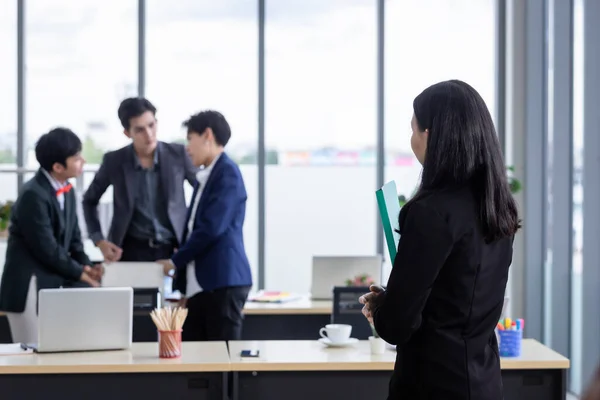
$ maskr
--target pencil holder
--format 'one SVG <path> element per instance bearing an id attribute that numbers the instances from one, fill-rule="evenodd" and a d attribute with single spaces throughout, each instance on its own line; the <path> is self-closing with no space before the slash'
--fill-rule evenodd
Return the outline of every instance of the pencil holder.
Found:
<path id="1" fill-rule="evenodd" d="M 499 336 L 499 352 L 501 357 L 518 357 L 521 355 L 523 332 L 522 330 L 498 330 L 497 332 Z"/>
<path id="2" fill-rule="evenodd" d="M 174 330 L 170 331 L 159 331 L 159 358 L 176 358 L 181 356 L 182 348 L 182 330 Z"/>

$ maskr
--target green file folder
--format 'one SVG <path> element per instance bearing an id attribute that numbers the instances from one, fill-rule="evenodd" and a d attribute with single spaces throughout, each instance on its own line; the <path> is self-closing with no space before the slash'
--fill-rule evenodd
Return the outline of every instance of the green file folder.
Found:
<path id="1" fill-rule="evenodd" d="M 376 191 L 376 197 L 385 237 L 390 256 L 390 260 L 393 264 L 396 256 L 398 244 L 400 237 L 399 233 L 396 231 L 398 228 L 398 219 L 400 211 L 400 206 L 395 181 L 391 181 L 387 183 L 380 189 Z"/>

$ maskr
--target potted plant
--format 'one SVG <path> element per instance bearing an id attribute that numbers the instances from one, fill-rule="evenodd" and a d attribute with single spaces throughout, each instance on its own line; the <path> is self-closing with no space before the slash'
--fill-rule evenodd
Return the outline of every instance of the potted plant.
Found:
<path id="1" fill-rule="evenodd" d="M 0 237 L 4 237 L 8 236 L 8 230 L 10 219 L 11 210 L 13 203 L 12 201 L 7 201 L 0 204 Z"/>
<path id="2" fill-rule="evenodd" d="M 351 279 L 347 279 L 346 282 L 346 286 L 353 287 L 368 287 L 374 284 L 375 283 L 374 279 L 367 274 L 360 274 Z"/>
<path id="3" fill-rule="evenodd" d="M 407 200 L 405 196 L 403 195 L 399 195 L 398 198 L 399 199 L 400 207 L 402 207 L 406 204 Z"/>
<path id="4" fill-rule="evenodd" d="M 513 176 L 514 171 L 514 167 L 512 166 L 507 166 L 508 175 L 508 179 L 511 192 L 511 193 L 515 194 L 521 191 L 522 187 L 521 183 L 518 179 Z"/>

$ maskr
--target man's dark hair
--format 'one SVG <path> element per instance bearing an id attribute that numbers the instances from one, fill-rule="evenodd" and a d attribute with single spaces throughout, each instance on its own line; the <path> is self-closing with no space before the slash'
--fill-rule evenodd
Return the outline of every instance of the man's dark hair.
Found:
<path id="1" fill-rule="evenodd" d="M 230 139 L 231 135 L 231 129 L 225 117 L 219 112 L 211 110 L 206 110 L 193 115 L 187 120 L 182 123 L 183 127 L 186 128 L 188 133 L 195 133 L 201 135 L 205 132 L 207 128 L 211 128 L 217 144 L 224 147 Z"/>
<path id="2" fill-rule="evenodd" d="M 77 155 L 82 149 L 82 143 L 78 136 L 72 130 L 65 128 L 59 127 L 51 130 L 40 137 L 36 144 L 35 151 L 36 158 L 41 167 L 47 171 L 52 171 L 54 163 L 58 163 L 66 167 L 68 158 Z"/>
<path id="3" fill-rule="evenodd" d="M 149 111 L 155 116 L 157 110 L 151 102 L 145 98 L 141 97 L 131 97 L 133 98 L 128 98 L 122 101 L 118 109 L 118 117 L 122 125 L 125 130 L 129 130 L 130 126 L 130 119 L 141 116 L 145 112 Z"/>

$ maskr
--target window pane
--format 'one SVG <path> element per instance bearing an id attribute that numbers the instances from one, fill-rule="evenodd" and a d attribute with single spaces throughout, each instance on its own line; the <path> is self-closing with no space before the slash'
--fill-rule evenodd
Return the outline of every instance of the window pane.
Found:
<path id="1" fill-rule="evenodd" d="M 137 95 L 137 1 L 101 2 L 94 0 L 29 0 L 26 4 L 27 41 L 26 45 L 27 69 L 27 118 L 28 146 L 31 150 L 41 134 L 56 126 L 65 126 L 75 131 L 85 142 L 84 152 L 90 165 L 100 163 L 103 149 L 114 149 L 128 143 L 116 114 L 119 103 L 125 96 Z M 38 167 L 34 155 L 30 153 L 27 164 L 32 167 Z"/>
<path id="2" fill-rule="evenodd" d="M 2 3 L 2 12 L 0 12 L 0 61 L 0 107 L 2 114 L 0 121 L 0 169 L 11 169 L 16 167 L 17 127 L 17 30 L 17 1 L 8 1 Z M 0 196 L 0 202 L 15 199 L 17 194 L 17 175 L 13 173 L 0 173 L 0 182 L 2 189 Z"/>
<path id="3" fill-rule="evenodd" d="M 258 47 L 257 6 L 255 1 L 222 0 L 218 1 L 180 0 L 171 3 L 161 0 L 147 0 L 147 96 L 158 108 L 157 117 L 160 122 L 161 141 L 185 141 L 185 133 L 181 128 L 181 123 L 193 113 L 206 109 L 221 111 L 231 125 L 232 137 L 226 148 L 228 154 L 240 164 L 248 195 L 244 233 L 246 251 L 252 268 L 254 282 L 257 283 L 258 245 L 258 186 L 256 160 L 257 137 L 258 61 Z M 191 195 L 191 188 L 188 188 L 188 202 Z"/>
<path id="4" fill-rule="evenodd" d="M 373 255 L 376 250 L 375 148 L 376 140 L 376 2 L 371 0 L 336 1 L 266 0 L 266 133 L 267 151 L 274 156 L 266 170 L 266 287 L 305 293 L 310 290 L 312 257 L 316 255 Z"/>
<path id="5" fill-rule="evenodd" d="M 573 174 L 573 235 L 572 242 L 573 250 L 571 288 L 571 347 L 570 390 L 579 395 L 582 389 L 582 320 L 583 316 L 582 301 L 583 286 L 582 282 L 583 258 L 583 193 L 584 189 L 583 176 L 584 133 L 583 129 L 584 107 L 584 31 L 583 0 L 574 0 L 573 73 Z"/>
<path id="6" fill-rule="evenodd" d="M 546 201 L 544 205 L 545 215 L 544 239 L 545 253 L 543 272 L 544 279 L 543 286 L 543 304 L 544 314 L 542 319 L 544 344 L 549 345 L 553 343 L 552 332 L 552 316 L 554 292 L 552 288 L 553 268 L 554 264 L 553 259 L 553 237 L 554 213 L 553 208 L 554 202 L 553 165 L 555 165 L 554 154 L 554 136 L 555 132 L 554 125 L 554 79 L 555 72 L 554 57 L 554 44 L 555 40 L 554 25 L 555 18 L 554 13 L 554 4 L 551 0 L 547 5 L 547 21 L 546 38 L 548 49 L 547 60 L 548 68 L 546 80 L 546 106 L 548 107 L 546 115 L 546 146 L 544 150 L 545 154 L 546 184 Z M 557 194 L 558 199 L 561 194 Z"/>
<path id="7" fill-rule="evenodd" d="M 100 2 L 93 0 L 70 1 L 66 0 L 28 0 L 26 4 L 26 58 L 27 62 L 26 135 L 28 152 L 25 165 L 34 169 L 38 167 L 34 152 L 35 144 L 40 135 L 57 126 L 63 126 L 72 129 L 83 140 L 83 152 L 88 164 L 86 168 L 97 168 L 105 151 L 115 149 L 129 143 L 117 118 L 117 109 L 123 97 L 137 95 L 137 0 L 124 0 L 117 2 Z M 112 189 L 110 188 L 102 199 L 103 203 L 112 202 Z M 80 213 L 79 220 L 83 236 L 87 234 L 83 219 Z M 85 173 L 83 185 L 85 189 L 90 182 Z M 102 219 L 104 226 L 109 221 Z"/>
<path id="8" fill-rule="evenodd" d="M 386 156 L 385 181 L 395 180 L 400 195 L 411 197 L 419 182 L 421 166 L 414 156 L 410 145 L 411 127 L 410 123 L 413 113 L 412 102 L 421 91 L 433 84 L 443 80 L 460 79 L 470 84 L 480 93 L 493 116 L 495 108 L 495 0 L 489 0 L 394 0 L 386 1 L 385 44 L 385 89 L 386 93 L 385 116 L 385 136 Z M 385 271 L 389 273 L 391 264 L 387 261 Z"/>

